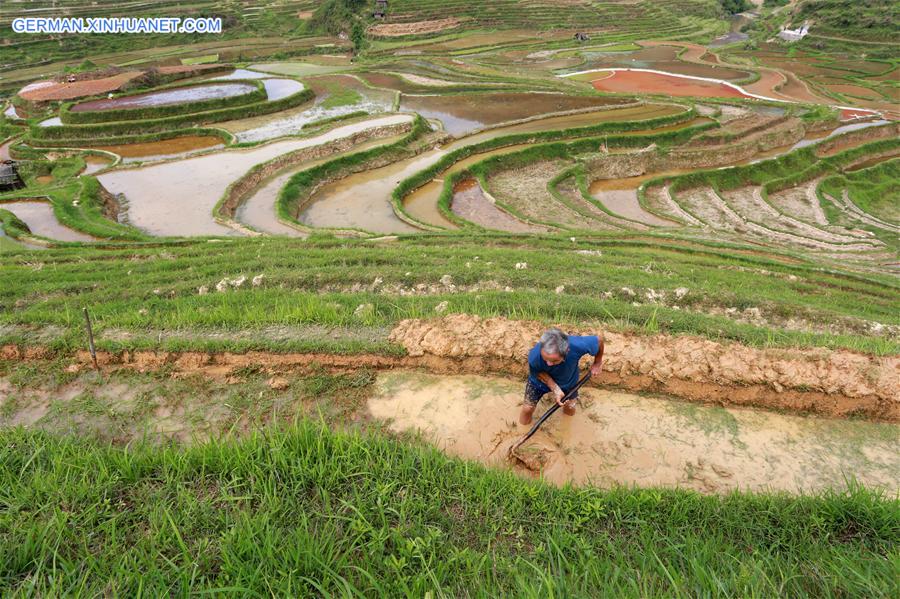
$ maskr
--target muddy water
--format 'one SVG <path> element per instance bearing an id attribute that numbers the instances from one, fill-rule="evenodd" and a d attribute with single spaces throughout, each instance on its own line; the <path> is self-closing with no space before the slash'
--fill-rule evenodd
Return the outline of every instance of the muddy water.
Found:
<path id="1" fill-rule="evenodd" d="M 124 194 L 128 202 L 128 217 L 132 224 L 155 235 L 189 236 L 196 235 L 234 235 L 236 231 L 213 221 L 212 210 L 229 184 L 256 165 L 286 153 L 340 139 L 370 128 L 400 124 L 412 120 L 408 115 L 391 115 L 338 127 L 317 136 L 270 143 L 256 148 L 218 152 L 177 161 L 157 164 L 135 169 L 116 170 L 97 176 L 109 192 Z"/>
<path id="2" fill-rule="evenodd" d="M 489 229 L 512 232 L 538 232 L 546 229 L 531 226 L 516 219 L 504 211 L 496 207 L 486 195 L 478 182 L 474 179 L 467 179 L 460 182 L 454 187 L 451 208 L 452 212 L 461 218 L 485 228 Z"/>
<path id="3" fill-rule="evenodd" d="M 298 93 L 304 89 L 304 85 L 298 81 L 287 79 L 264 79 L 263 82 L 267 95 L 267 101 L 273 101 Z"/>
<path id="4" fill-rule="evenodd" d="M 99 171 L 111 164 L 111 159 L 102 156 L 92 155 L 87 155 L 83 158 L 86 164 L 85 168 L 79 175 L 90 175 Z"/>
<path id="5" fill-rule="evenodd" d="M 256 90 L 254 86 L 242 83 L 220 83 L 214 84 L 201 85 L 115 98 L 110 98 L 84 102 L 72 106 L 72 112 L 104 111 L 109 110 L 138 108 L 156 106 L 164 106 L 215 99 L 232 97 L 250 93 Z"/>
<path id="6" fill-rule="evenodd" d="M 39 122 L 38 125 L 42 127 L 61 126 L 62 122 L 60 117 L 52 117 Z"/>
<path id="7" fill-rule="evenodd" d="M 485 94 L 466 94 L 442 96 L 416 96 L 406 95 L 401 98 L 400 110 L 416 112 L 427 118 L 437 119 L 442 122 L 446 131 L 456 137 L 465 135 L 483 127 L 504 122 L 517 120 L 538 115 L 593 107 L 608 106 L 623 103 L 627 100 L 590 96 L 569 96 L 561 94 L 537 93 L 489 93 Z"/>
<path id="8" fill-rule="evenodd" d="M 733 489 L 805 492 L 846 486 L 845 477 L 854 477 L 867 486 L 884 488 L 891 494 L 900 490 L 900 453 L 896 452 L 897 425 L 791 416 L 752 410 L 701 406 L 593 388 L 583 392 L 575 417 L 554 414 L 539 432 L 515 454 L 522 459 L 507 460 L 507 451 L 529 428 L 516 423 L 524 386 L 521 381 L 474 376 L 437 377 L 414 372 L 387 372 L 380 375 L 368 407 L 375 418 L 387 421 L 394 432 L 420 430 L 427 439 L 449 454 L 515 470 L 527 476 L 540 476 L 554 483 L 595 484 L 604 487 L 627 485 L 691 488 L 705 493 L 727 492 Z M 548 406 L 546 401 L 536 410 L 539 416 Z"/>
<path id="9" fill-rule="evenodd" d="M 434 163 L 444 152 L 440 150 L 432 150 L 416 157 L 380 168 L 355 174 L 325 186 L 316 193 L 298 219 L 309 226 L 325 228 L 355 228 L 378 233 L 399 233 L 420 231 L 396 217 L 390 200 L 392 192 L 399 182 Z"/>
<path id="10" fill-rule="evenodd" d="M 793 145 L 791 149 L 797 149 L 808 146 L 841 134 L 887 124 L 891 121 L 885 120 L 874 120 L 872 121 L 843 125 L 834 129 L 825 135 L 814 137 L 805 138 Z"/>
<path id="11" fill-rule="evenodd" d="M 25 117 L 18 114 L 14 105 L 11 104 L 5 109 L 4 114 L 7 118 L 14 119 L 24 119 Z"/>
<path id="12" fill-rule="evenodd" d="M 94 241 L 92 237 L 69 228 L 61 224 L 57 219 L 49 202 L 38 200 L 25 200 L 21 201 L 5 202 L 0 203 L 0 208 L 11 212 L 28 225 L 29 228 L 34 235 L 61 241 Z"/>
<path id="13" fill-rule="evenodd" d="M 643 209 L 640 205 L 637 192 L 637 187 L 633 187 L 634 182 L 628 179 L 595 180 L 589 187 L 589 194 L 599 201 L 608 209 L 614 213 L 629 219 L 653 226 L 679 226 L 679 224 L 659 217 Z"/>
<path id="14" fill-rule="evenodd" d="M 275 235 L 284 235 L 296 237 L 306 237 L 306 233 L 284 224 L 278 219 L 275 204 L 279 193 L 290 177 L 297 173 L 336 158 L 344 154 L 335 154 L 319 160 L 307 161 L 272 177 L 265 182 L 256 192 L 240 205 L 236 213 L 236 220 L 247 224 L 259 231 Z M 399 141 L 403 136 L 396 136 L 387 138 L 377 139 L 354 147 L 352 152 L 362 151 L 382 145 L 387 145 Z"/>
<path id="15" fill-rule="evenodd" d="M 121 156 L 124 163 L 140 161 L 155 161 L 185 156 L 201 151 L 224 146 L 221 139 L 215 136 L 184 136 L 171 139 L 152 142 L 105 146 L 97 146 L 96 149 L 104 150 Z"/>

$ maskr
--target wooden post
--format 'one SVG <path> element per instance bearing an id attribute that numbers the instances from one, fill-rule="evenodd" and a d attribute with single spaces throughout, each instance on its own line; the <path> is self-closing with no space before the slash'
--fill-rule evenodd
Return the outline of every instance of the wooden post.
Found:
<path id="1" fill-rule="evenodd" d="M 87 333 L 88 334 L 89 348 L 93 364 L 95 370 L 99 371 L 99 367 L 97 361 L 91 323 L 89 315 L 87 309 L 83 307 L 83 313 L 85 318 Z"/>

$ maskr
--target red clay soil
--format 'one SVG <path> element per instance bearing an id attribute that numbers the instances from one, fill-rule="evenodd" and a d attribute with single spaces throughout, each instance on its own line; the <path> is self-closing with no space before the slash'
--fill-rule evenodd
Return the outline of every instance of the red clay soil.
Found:
<path id="1" fill-rule="evenodd" d="M 614 387 L 631 391 L 657 393 L 696 402 L 748 406 L 837 417 L 862 417 L 891 422 L 900 422 L 900 356 L 870 356 L 849 351 L 820 348 L 800 349 L 759 349 L 735 343 L 721 343 L 693 336 L 641 335 L 607 332 L 603 373 L 592 385 Z M 243 354 L 228 353 L 145 351 L 98 352 L 98 362 L 103 370 L 122 368 L 143 371 L 169 370 L 175 377 L 193 374 L 226 378 L 249 366 L 262 367 L 270 374 L 313 372 L 322 367 L 339 373 L 361 369 L 424 368 L 435 374 L 497 374 L 523 376 L 527 372 L 525 357 L 545 327 L 541 323 L 457 314 L 438 319 L 401 321 L 390 334 L 390 340 L 406 349 L 407 356 L 250 352 Z M 43 360 L 55 358 L 47 347 L 0 346 L 0 360 Z M 87 351 L 78 351 L 68 369 L 73 372 L 91 367 L 91 358 Z M 593 335 L 600 331 L 577 331 Z"/>
<path id="2" fill-rule="evenodd" d="M 25 87 L 18 95 L 23 99 L 34 102 L 55 101 L 67 100 L 106 93 L 118 90 L 134 79 L 145 74 L 147 70 L 131 70 L 107 77 L 95 79 L 87 79 L 71 82 L 62 82 L 50 81 L 33 83 Z M 184 65 L 166 66 L 155 68 L 159 73 L 164 75 L 197 72 L 213 69 L 223 68 L 221 64 L 208 64 L 204 65 Z"/>
<path id="3" fill-rule="evenodd" d="M 599 80 L 592 81 L 593 87 L 599 91 L 618 93 L 647 94 L 661 94 L 682 97 L 722 97 L 726 98 L 743 97 L 750 97 L 731 87 L 718 83 L 689 79 L 661 74 L 636 71 L 615 71 L 612 76 Z"/>
<path id="4" fill-rule="evenodd" d="M 142 75 L 144 71 L 137 70 L 124 72 L 116 75 L 99 79 L 70 82 L 47 82 L 49 83 L 29 90 L 27 85 L 18 95 L 23 99 L 34 102 L 69 100 L 81 97 L 101 94 L 117 90 L 130 81 Z"/>

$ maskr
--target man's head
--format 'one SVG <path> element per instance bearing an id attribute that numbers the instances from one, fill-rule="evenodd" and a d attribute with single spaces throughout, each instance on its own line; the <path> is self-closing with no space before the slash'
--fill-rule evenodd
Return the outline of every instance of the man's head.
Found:
<path id="1" fill-rule="evenodd" d="M 540 349 L 542 358 L 548 365 L 553 366 L 561 363 L 565 360 L 569 347 L 568 335 L 555 327 L 546 331 L 540 338 Z"/>

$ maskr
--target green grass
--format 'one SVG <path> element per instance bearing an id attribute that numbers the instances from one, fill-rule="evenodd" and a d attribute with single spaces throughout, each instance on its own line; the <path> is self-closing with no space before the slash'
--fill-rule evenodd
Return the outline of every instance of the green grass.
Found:
<path id="1" fill-rule="evenodd" d="M 217 62 L 219 59 L 219 54 L 207 54 L 209 55 L 197 56 L 199 57 L 185 58 L 181 59 L 181 64 L 186 65 L 193 65 L 213 63 Z"/>
<path id="2" fill-rule="evenodd" d="M 896 224 L 900 224 L 900 188 L 896 185 L 900 177 L 900 160 L 892 159 L 878 164 L 872 167 L 825 179 L 821 185 L 822 190 L 835 197 L 840 197 L 843 191 L 847 190 L 850 198 L 859 208 L 882 220 Z"/>
<path id="3" fill-rule="evenodd" d="M 378 434 L 339 434 L 305 420 L 286 430 L 258 433 L 240 441 L 224 438 L 187 449 L 139 444 L 116 448 L 73 437 L 56 438 L 22 430 L 0 430 L 0 503 L 0 585 L 15 595 L 84 595 L 157 596 L 196 593 L 251 596 L 489 596 L 554 597 L 592 596 L 601 588 L 611 596 L 639 597 L 754 596 L 847 596 L 890 597 L 895 590 L 899 536 L 897 500 L 860 488 L 800 497 L 735 493 L 723 496 L 702 496 L 688 490 L 555 488 L 445 457 L 434 449 L 404 444 Z"/>
<path id="4" fill-rule="evenodd" d="M 881 354 L 900 352 L 895 340 L 851 333 L 823 334 L 748 325 L 703 313 L 708 307 L 762 307 L 781 318 L 799 317 L 822 323 L 850 318 L 898 324 L 897 282 L 887 277 L 827 273 L 812 265 L 789 265 L 761 256 L 746 255 L 723 246 L 667 242 L 665 237 L 618 235 L 579 236 L 574 243 L 566 236 L 541 238 L 461 234 L 405 236 L 392 243 L 344 240 L 319 235 L 305 241 L 286 239 L 171 242 L 100 249 L 77 247 L 5 255 L 0 268 L 0 323 L 12 326 L 0 340 L 33 343 L 35 332 L 17 327 L 60 327 L 49 343 L 63 351 L 83 346 L 81 307 L 90 308 L 101 347 L 158 347 L 155 331 L 183 332 L 183 340 L 161 344 L 172 349 L 251 349 L 391 352 L 385 337 L 332 340 L 273 340 L 262 334 L 233 339 L 200 334 L 212 331 L 259 331 L 268 326 L 389 327 L 402 318 L 434 317 L 437 303 L 449 301 L 449 311 L 574 324 L 595 323 L 622 330 L 642 330 L 652 320 L 655 330 L 737 340 L 751 345 L 844 347 Z M 497 290 L 509 286 L 514 292 L 486 289 L 464 293 L 400 294 L 399 289 L 414 289 L 417 284 L 435 285 L 448 273 L 456 286 L 495 285 Z M 649 289 L 671 293 L 681 286 L 691 290 L 677 309 L 624 295 L 622 286 L 642 294 Z M 223 277 L 252 276 L 266 274 L 263 285 L 218 294 L 213 288 Z M 104 340 L 103 330 L 124 329 L 137 335 L 131 342 Z M 603 256 L 579 255 L 578 250 L 600 250 Z M 377 276 L 383 280 L 377 292 L 368 291 Z M 368 302 L 373 308 L 356 314 L 357 307 Z M 517 262 L 528 262 L 528 270 L 515 270 Z M 206 295 L 197 295 L 200 285 L 212 290 Z M 559 285 L 566 285 L 562 296 L 552 292 Z"/>
<path id="5" fill-rule="evenodd" d="M 355 90 L 349 88 L 345 88 L 337 84 L 332 84 L 327 87 L 328 91 L 328 96 L 321 102 L 320 107 L 325 109 L 329 109 L 356 104 L 362 101 L 363 98 L 361 94 Z"/>

